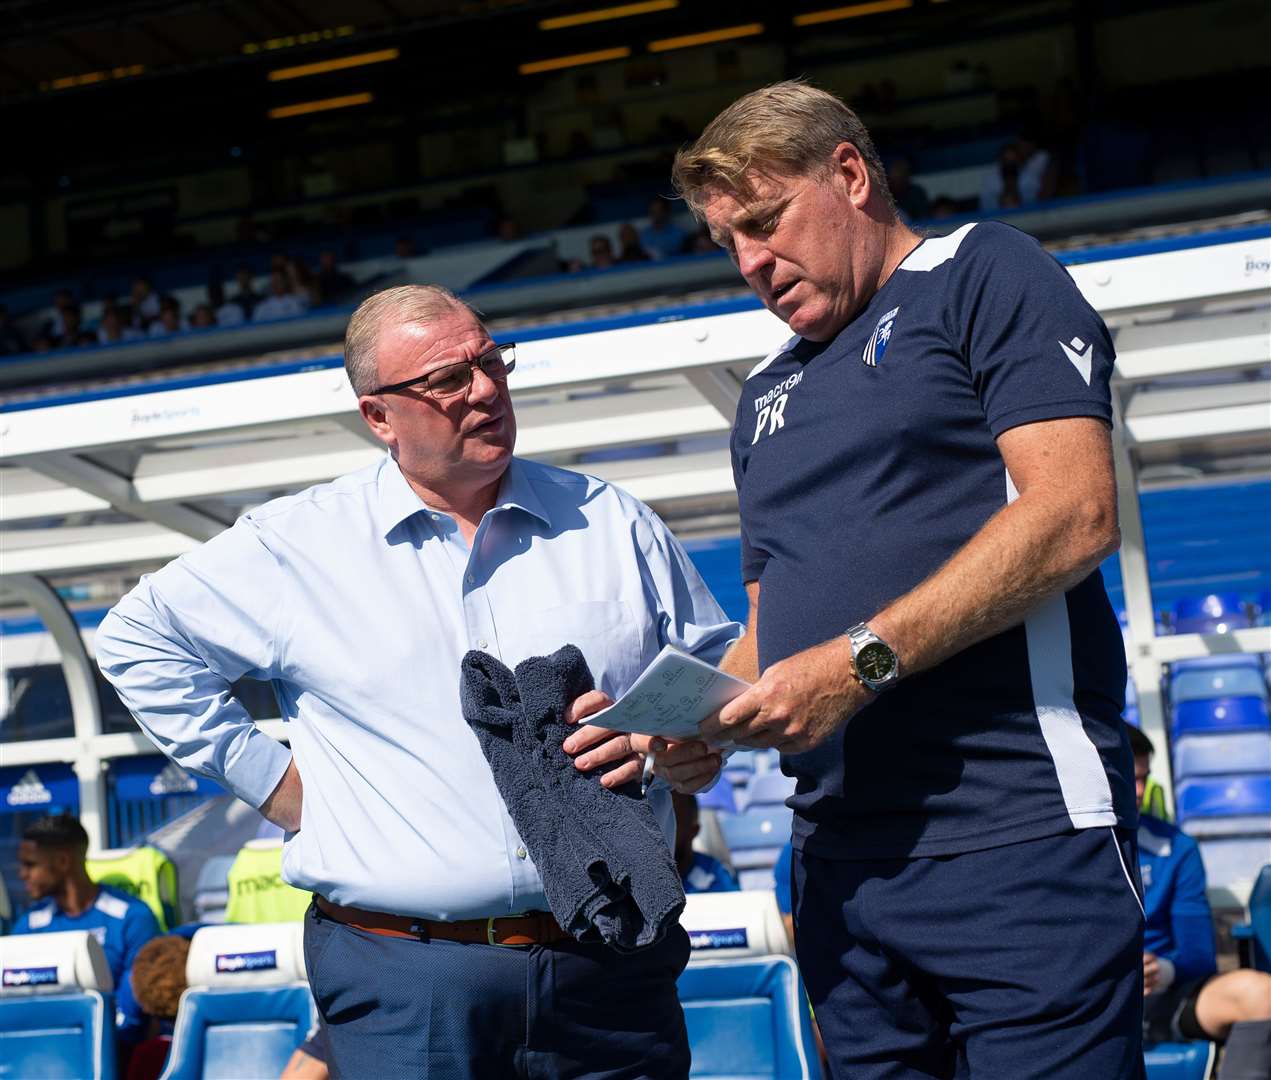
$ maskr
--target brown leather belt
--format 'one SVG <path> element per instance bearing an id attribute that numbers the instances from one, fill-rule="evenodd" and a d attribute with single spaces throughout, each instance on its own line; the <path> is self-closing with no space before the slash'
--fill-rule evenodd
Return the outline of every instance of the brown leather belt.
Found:
<path id="1" fill-rule="evenodd" d="M 438 939 L 457 942 L 512 946 L 541 945 L 573 940 L 572 936 L 562 929 L 549 912 L 536 911 L 514 916 L 452 921 L 440 921 L 378 912 L 336 904 L 315 893 L 314 902 L 323 914 L 340 923 L 374 934 L 418 940 Z"/>

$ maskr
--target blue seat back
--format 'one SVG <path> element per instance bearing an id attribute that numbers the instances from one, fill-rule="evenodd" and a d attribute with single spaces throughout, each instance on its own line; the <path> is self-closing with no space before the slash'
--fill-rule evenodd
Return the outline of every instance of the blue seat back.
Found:
<path id="1" fill-rule="evenodd" d="M 1236 593 L 1225 592 L 1181 599 L 1174 606 L 1174 628 L 1176 633 L 1204 633 L 1221 632 L 1248 626 L 1248 621 L 1239 597 Z"/>
<path id="2" fill-rule="evenodd" d="M 16 1077 L 39 1077 L 48 1080 L 83 1080 L 115 1080 L 114 1009 L 112 995 L 97 990 L 80 990 L 75 992 L 17 997 L 0 997 L 0 1075 Z"/>
<path id="3" fill-rule="evenodd" d="M 785 805 L 786 799 L 794 794 L 797 780 L 779 771 L 771 770 L 754 774 L 747 783 L 743 805 L 747 808 L 758 806 Z"/>
<path id="4" fill-rule="evenodd" d="M 1271 772 L 1271 730 L 1185 735 L 1176 740 L 1174 747 L 1174 773 L 1176 781 L 1198 776 L 1223 774 Z"/>
<path id="5" fill-rule="evenodd" d="M 1271 730 L 1271 721 L 1268 717 L 1267 703 L 1258 696 L 1226 697 L 1186 701 L 1174 706 L 1173 733 L 1177 738 L 1190 733 L 1247 731 L 1252 730 Z"/>
<path id="6" fill-rule="evenodd" d="M 314 1009 L 308 986 L 302 985 L 242 989 L 204 988 L 187 990 L 181 999 L 171 1052 L 161 1080 L 240 1080 L 244 1077 L 278 1077 L 292 1053 L 302 1044 L 314 1021 Z"/>
<path id="7" fill-rule="evenodd" d="M 679 995 L 684 1011 L 692 1054 L 691 1077 L 726 1077 L 753 1080 L 810 1080 L 821 1075 L 806 996 L 795 962 L 786 955 L 727 960 L 706 960 L 689 964 L 678 980 Z"/>
<path id="8" fill-rule="evenodd" d="M 1207 777 L 1184 780 L 1177 789 L 1176 794 L 1179 822 L 1185 822 L 1191 818 L 1214 817 L 1235 817 L 1257 819 L 1271 815 L 1271 774 L 1231 775 L 1211 778 Z"/>
<path id="9" fill-rule="evenodd" d="M 1217 664 L 1175 671 L 1170 683 L 1170 697 L 1175 704 L 1193 700 L 1248 696 L 1267 699 L 1267 688 L 1260 662 L 1256 656 L 1249 655 L 1248 659 L 1252 663 L 1232 664 Z"/>
<path id="10" fill-rule="evenodd" d="M 784 844 L 790 839 L 793 815 L 792 810 L 782 805 L 766 805 L 747 809 L 735 814 L 721 813 L 718 818 L 725 842 L 732 857 L 734 867 L 741 871 L 755 867 L 771 867 L 775 862 Z M 765 887 L 770 887 L 770 882 L 765 882 Z M 743 881 L 743 888 L 750 887 Z"/>
<path id="11" fill-rule="evenodd" d="M 1208 1080 L 1215 1056 L 1215 1044 L 1208 1042 L 1189 1042 L 1185 1043 L 1164 1043 L 1146 1046 L 1144 1056 L 1148 1080 Z"/>

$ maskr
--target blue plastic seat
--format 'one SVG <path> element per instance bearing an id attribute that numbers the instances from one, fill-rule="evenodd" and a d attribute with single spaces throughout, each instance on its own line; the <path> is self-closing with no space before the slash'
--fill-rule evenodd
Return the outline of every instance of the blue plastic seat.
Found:
<path id="1" fill-rule="evenodd" d="M 16 935 L 0 939 L 0 969 L 4 970 L 0 992 L 0 1075 L 7 1077 L 36 1077 L 60 1080 L 91 1077 L 95 1080 L 115 1080 L 115 1024 L 111 974 L 99 942 L 87 931 Z"/>
<path id="2" fill-rule="evenodd" d="M 1208 633 L 1223 632 L 1248 626 L 1248 621 L 1238 593 L 1224 592 L 1203 596 L 1183 598 L 1175 603 L 1173 611 L 1173 625 L 1176 633 Z"/>
<path id="3" fill-rule="evenodd" d="M 795 962 L 789 956 L 773 956 L 691 962 L 678 979 L 679 996 L 684 1012 L 692 1055 L 690 1077 L 756 1080 L 810 1080 L 821 1075 L 806 996 Z"/>
<path id="4" fill-rule="evenodd" d="M 1248 904 L 1250 922 L 1233 927 L 1233 935 L 1242 950 L 1242 961 L 1261 971 L 1271 973 L 1271 865 L 1263 865 L 1252 889 Z"/>
<path id="5" fill-rule="evenodd" d="M 1145 1046 L 1144 1057 L 1148 1080 L 1206 1080 L 1210 1075 L 1216 1052 L 1216 1044 L 1209 1042 L 1190 1042 L 1186 1043 L 1163 1043 Z"/>
<path id="6" fill-rule="evenodd" d="M 1233 897 L 1242 897 L 1248 894 L 1253 885 L 1253 878 L 1259 868 L 1271 862 L 1271 823 L 1236 819 L 1236 829 L 1231 829 L 1228 819 L 1198 818 L 1188 823 L 1189 832 L 1199 828 L 1202 834 L 1209 830 L 1210 834 L 1197 837 L 1209 890 L 1226 889 Z M 1266 829 L 1261 835 L 1249 830 Z M 1225 826 L 1232 835 L 1221 834 Z"/>
<path id="7" fill-rule="evenodd" d="M 768 771 L 755 774 L 748 782 L 743 803 L 744 808 L 773 805 L 785 805 L 786 799 L 794 794 L 797 780 L 778 771 Z"/>
<path id="8" fill-rule="evenodd" d="M 718 820 L 742 888 L 755 887 L 762 881 L 764 887 L 771 887 L 771 874 L 757 875 L 748 873 L 753 870 L 769 870 L 776 862 L 785 843 L 790 839 L 793 813 L 788 807 L 779 804 L 760 806 L 734 814 L 720 814 Z"/>
<path id="9" fill-rule="evenodd" d="M 1176 790 L 1178 818 L 1191 835 L 1232 835 L 1236 832 L 1254 834 L 1271 832 L 1271 773 L 1194 778 L 1182 781 Z M 1195 825 L 1193 819 L 1226 819 L 1229 824 L 1212 827 Z"/>
<path id="10" fill-rule="evenodd" d="M 1175 663 L 1172 667 L 1170 694 L 1172 701 L 1177 704 L 1187 701 L 1229 697 L 1252 696 L 1265 699 L 1269 696 L 1260 658 L 1252 654 L 1233 654 L 1229 656 L 1214 656 Z"/>
<path id="11" fill-rule="evenodd" d="M 1271 730 L 1271 720 L 1268 716 L 1267 701 L 1255 696 L 1215 698 L 1185 701 L 1175 706 L 1173 718 L 1173 733 L 1176 739 L 1188 734 Z"/>
<path id="12" fill-rule="evenodd" d="M 1271 730 L 1226 733 L 1194 734 L 1181 737 L 1174 743 L 1174 773 L 1176 781 L 1194 777 L 1238 773 L 1271 772 Z"/>

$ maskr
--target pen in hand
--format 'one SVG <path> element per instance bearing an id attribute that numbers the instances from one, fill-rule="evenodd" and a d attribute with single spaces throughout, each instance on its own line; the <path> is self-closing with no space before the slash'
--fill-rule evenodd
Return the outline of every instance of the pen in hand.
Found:
<path id="1" fill-rule="evenodd" d="M 640 788 L 640 792 L 642 797 L 646 795 L 649 786 L 653 777 L 655 762 L 655 754 L 651 751 L 645 754 L 642 769 Z"/>

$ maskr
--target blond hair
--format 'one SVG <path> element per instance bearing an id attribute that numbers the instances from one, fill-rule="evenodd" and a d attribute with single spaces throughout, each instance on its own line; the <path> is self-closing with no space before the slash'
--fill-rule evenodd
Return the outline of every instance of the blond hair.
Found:
<path id="1" fill-rule="evenodd" d="M 751 194 L 751 180 L 756 172 L 780 175 L 818 175 L 828 170 L 834 149 L 844 141 L 853 144 L 862 156 L 871 181 L 894 213 L 895 205 L 888 187 L 884 168 L 869 133 L 857 115 L 838 97 L 799 80 L 788 80 L 753 91 L 731 104 L 710 122 L 697 140 L 677 153 L 672 170 L 673 185 L 699 219 L 708 188 L 719 184 L 745 197 Z"/>
<path id="2" fill-rule="evenodd" d="M 372 295 L 362 302 L 351 317 L 346 331 L 344 353 L 346 371 L 355 393 L 360 396 L 371 393 L 379 383 L 376 344 L 386 318 L 392 318 L 395 323 L 427 323 L 457 311 L 469 313 L 479 325 L 483 325 L 478 313 L 446 287 L 438 285 L 405 285 L 386 289 Z"/>

